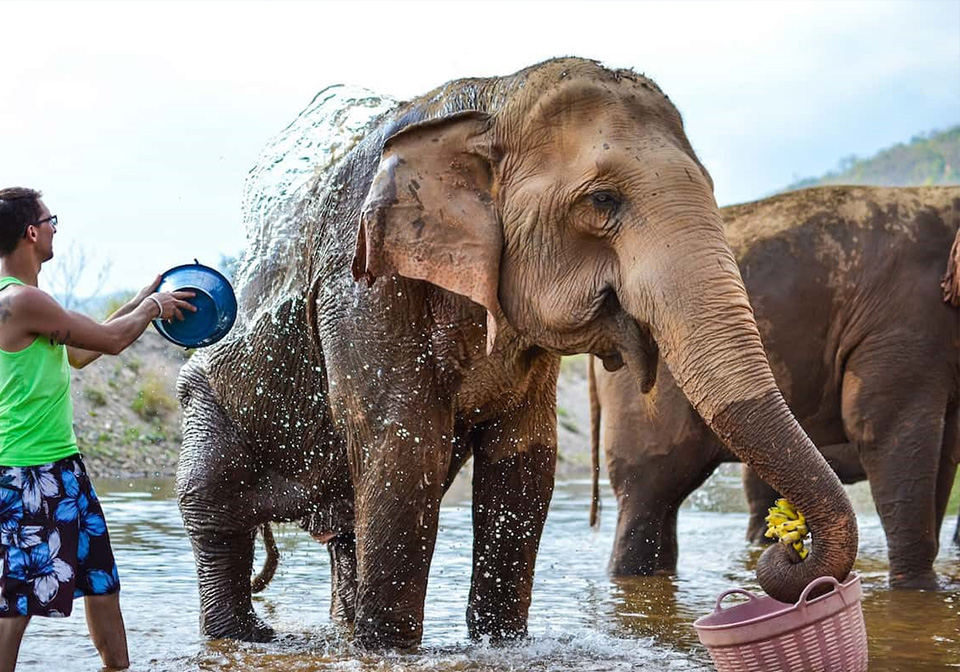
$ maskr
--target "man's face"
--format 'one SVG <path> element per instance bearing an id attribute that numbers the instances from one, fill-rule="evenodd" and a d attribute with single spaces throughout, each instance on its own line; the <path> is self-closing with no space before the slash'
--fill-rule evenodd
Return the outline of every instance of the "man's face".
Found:
<path id="1" fill-rule="evenodd" d="M 41 199 L 38 203 L 40 207 L 41 214 L 37 221 L 43 222 L 32 226 L 37 230 L 37 249 L 43 262 L 48 261 L 54 257 L 53 248 L 53 236 L 57 231 L 49 220 L 51 213 Z"/>

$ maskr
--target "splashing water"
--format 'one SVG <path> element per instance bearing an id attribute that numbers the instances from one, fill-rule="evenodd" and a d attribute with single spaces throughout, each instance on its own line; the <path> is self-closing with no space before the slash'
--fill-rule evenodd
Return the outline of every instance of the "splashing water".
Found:
<path id="1" fill-rule="evenodd" d="M 246 179 L 242 201 L 242 211 L 247 243 L 237 274 L 239 322 L 252 324 L 260 310 L 273 308 L 277 298 L 291 293 L 296 277 L 297 248 L 305 230 L 300 218 L 303 203 L 315 179 L 330 170 L 362 139 L 364 130 L 375 119 L 398 105 L 396 100 L 356 87 L 333 85 L 320 91 L 294 121 L 266 145 Z"/>

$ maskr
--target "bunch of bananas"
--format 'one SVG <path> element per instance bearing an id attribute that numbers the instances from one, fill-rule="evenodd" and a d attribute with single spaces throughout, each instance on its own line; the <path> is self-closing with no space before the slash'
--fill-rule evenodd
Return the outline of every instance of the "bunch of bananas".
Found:
<path id="1" fill-rule="evenodd" d="M 783 543 L 791 545 L 801 558 L 805 559 L 810 551 L 805 547 L 804 540 L 809 535 L 804 515 L 784 498 L 776 500 L 775 506 L 769 508 L 765 520 L 769 524 L 765 534 L 766 538 L 776 539 Z"/>

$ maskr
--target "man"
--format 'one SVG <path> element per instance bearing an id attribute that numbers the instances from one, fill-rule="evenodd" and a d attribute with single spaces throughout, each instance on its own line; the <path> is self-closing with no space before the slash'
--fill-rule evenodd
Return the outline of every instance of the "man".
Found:
<path id="1" fill-rule="evenodd" d="M 52 258 L 57 222 L 34 189 L 0 189 L 0 556 L 4 559 L 0 585 L 0 672 L 14 671 L 20 642 L 31 616 L 69 616 L 74 597 L 84 596 L 89 633 L 107 668 L 122 669 L 129 665 L 125 631 L 118 598 L 119 581 L 102 511 L 79 454 L 73 428 L 69 364 L 79 369 L 104 354 L 118 354 L 137 339 L 153 319 L 183 319 L 183 310 L 197 310 L 186 301 L 193 292 L 155 293 L 160 277 L 103 323 L 64 309 L 36 286 L 42 264 Z"/>

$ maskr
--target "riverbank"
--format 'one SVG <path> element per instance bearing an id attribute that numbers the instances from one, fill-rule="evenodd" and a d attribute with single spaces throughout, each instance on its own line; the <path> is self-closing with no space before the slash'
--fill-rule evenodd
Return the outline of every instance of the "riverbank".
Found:
<path id="1" fill-rule="evenodd" d="M 163 339 L 151 328 L 136 342 L 117 357 L 103 356 L 82 370 L 72 370 L 72 395 L 74 406 L 74 427 L 80 449 L 90 472 L 95 477 L 111 477 L 130 478 L 168 476 L 175 474 L 180 445 L 180 413 L 175 390 L 177 376 L 189 353 Z"/>

